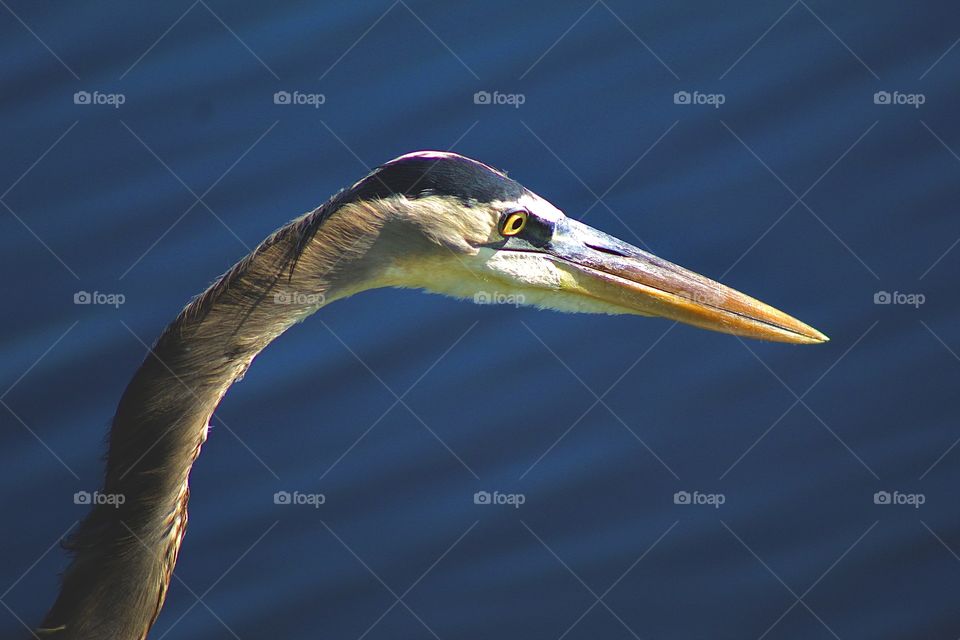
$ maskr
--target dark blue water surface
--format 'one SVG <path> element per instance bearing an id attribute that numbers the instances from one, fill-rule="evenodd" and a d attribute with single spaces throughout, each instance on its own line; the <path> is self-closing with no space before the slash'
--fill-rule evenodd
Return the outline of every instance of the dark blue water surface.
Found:
<path id="1" fill-rule="evenodd" d="M 370 167 L 413 149 L 452 149 L 502 168 L 572 216 L 780 307 L 831 335 L 831 343 L 811 348 L 743 341 L 654 319 L 566 315 L 381 289 L 332 305 L 270 346 L 223 402 L 191 479 L 190 525 L 167 602 L 150 638 L 956 638 L 960 633 L 960 467 L 958 294 L 960 170 L 960 13 L 954 3 L 782 1 L 748 3 L 518 2 L 232 3 L 216 0 L 72 5 L 9 0 L 0 7 L 2 332 L 0 370 L 3 501 L 0 633 L 21 638 L 51 604 L 67 557 L 55 544 L 88 510 L 73 495 L 100 486 L 104 434 L 120 394 L 151 342 L 187 301 L 274 229 L 362 176 Z M 123 295 L 122 306 L 73 304 L 79 291 Z M 279 491 L 324 495 L 322 506 L 274 504 Z M 518 496 L 521 506 L 474 503 L 478 491 Z M 480 91 L 519 105 L 474 103 Z M 274 104 L 279 90 L 296 100 L 323 104 Z M 877 292 L 890 292 L 892 304 L 874 304 Z"/>

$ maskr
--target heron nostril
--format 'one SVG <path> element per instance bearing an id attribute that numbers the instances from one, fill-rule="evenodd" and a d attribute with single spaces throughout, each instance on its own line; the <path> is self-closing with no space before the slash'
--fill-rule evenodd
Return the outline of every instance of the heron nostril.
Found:
<path id="1" fill-rule="evenodd" d="M 627 254 L 621 252 L 611 248 L 595 245 L 589 243 L 585 243 L 586 246 L 592 249 L 608 254 L 621 257 L 627 257 Z"/>

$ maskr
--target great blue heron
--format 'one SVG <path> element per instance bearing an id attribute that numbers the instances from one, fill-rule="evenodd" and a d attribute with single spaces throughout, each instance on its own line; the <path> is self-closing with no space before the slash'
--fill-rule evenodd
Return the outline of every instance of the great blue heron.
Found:
<path id="1" fill-rule="evenodd" d="M 209 420 L 226 391 L 264 347 L 293 324 L 335 300 L 378 287 L 418 288 L 458 297 L 512 295 L 518 303 L 570 312 L 659 316 L 735 335 L 791 343 L 821 343 L 828 339 L 817 330 L 765 304 L 565 216 L 559 209 L 494 168 L 456 154 L 430 151 L 407 154 L 385 164 L 311 212 L 280 228 L 189 304 L 164 331 L 125 390 L 112 422 L 103 493 L 124 496 L 122 504 L 96 505 L 67 543 L 75 555 L 64 575 L 60 594 L 37 633 L 59 639 L 143 640 L 162 607 L 187 522 L 188 476 L 207 434 Z"/>

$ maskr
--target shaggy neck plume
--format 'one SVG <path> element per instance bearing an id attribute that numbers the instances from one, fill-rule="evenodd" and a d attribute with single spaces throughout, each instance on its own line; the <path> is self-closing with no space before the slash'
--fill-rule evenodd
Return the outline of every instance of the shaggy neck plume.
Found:
<path id="1" fill-rule="evenodd" d="M 67 544 L 75 556 L 64 575 L 60 594 L 36 635 L 67 640 L 143 640 L 161 609 L 187 523 L 188 475 L 206 437 L 210 417 L 231 384 L 241 376 L 254 357 L 277 336 L 328 301 L 354 292 L 365 270 L 356 266 L 369 251 L 375 228 L 383 222 L 382 212 L 372 207 L 357 205 L 340 206 L 333 201 L 280 229 L 187 306 L 164 331 L 125 390 L 112 422 L 103 494 L 123 495 L 122 505 L 96 505 Z"/>

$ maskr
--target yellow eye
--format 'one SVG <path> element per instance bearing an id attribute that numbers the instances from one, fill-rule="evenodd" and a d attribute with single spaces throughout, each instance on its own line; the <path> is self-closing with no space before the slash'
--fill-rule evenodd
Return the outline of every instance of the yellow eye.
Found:
<path id="1" fill-rule="evenodd" d="M 528 213 L 523 210 L 510 213 L 506 218 L 503 223 L 501 230 L 501 235 L 508 237 L 517 235 L 523 230 L 527 223 L 528 217 Z"/>

